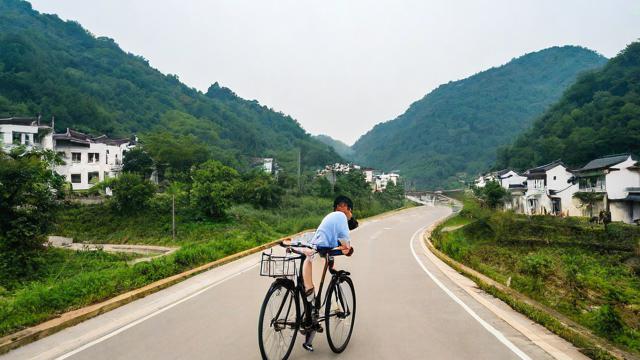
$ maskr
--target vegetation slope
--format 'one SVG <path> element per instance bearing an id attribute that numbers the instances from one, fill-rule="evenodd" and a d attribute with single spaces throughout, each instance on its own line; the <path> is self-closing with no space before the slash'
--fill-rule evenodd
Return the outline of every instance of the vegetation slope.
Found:
<path id="1" fill-rule="evenodd" d="M 602 69 L 584 74 L 563 95 L 557 103 L 533 123 L 531 128 L 519 136 L 514 143 L 499 150 L 497 167 L 513 167 L 517 169 L 523 169 L 561 158 L 570 166 L 580 166 L 595 158 L 606 154 L 629 153 L 640 154 L 640 41 L 631 44 L 608 62 Z"/>
<path id="2" fill-rule="evenodd" d="M 340 159 L 338 155 L 329 147 L 315 140 L 292 118 L 261 105 L 256 101 L 243 100 L 231 91 L 214 83 L 205 94 L 185 85 L 174 75 L 166 75 L 151 67 L 145 58 L 123 51 L 113 39 L 94 36 L 75 21 L 62 21 L 57 15 L 42 14 L 34 10 L 28 2 L 19 0 L 3 0 L 0 4 L 0 116 L 20 116 L 42 114 L 47 118 L 55 115 L 57 131 L 70 127 L 89 133 L 128 137 L 133 133 L 170 132 L 179 127 L 180 136 L 191 137 L 185 143 L 203 142 L 216 159 L 232 164 L 247 164 L 251 157 L 276 157 L 284 164 L 297 165 L 297 149 L 301 148 L 303 166 L 316 166 Z"/>
<path id="3" fill-rule="evenodd" d="M 417 187 L 458 187 L 457 181 L 482 171 L 494 163 L 497 146 L 509 143 L 513 137 L 528 128 L 534 119 L 562 95 L 563 91 L 583 72 L 603 65 L 607 61 L 604 57 L 588 49 L 572 46 L 550 48 L 522 56 L 502 66 L 484 71 L 465 79 L 444 84 L 411 105 L 407 111 L 394 120 L 377 125 L 354 144 L 355 158 L 364 165 L 387 169 L 399 169 L 403 175 L 414 180 Z"/>

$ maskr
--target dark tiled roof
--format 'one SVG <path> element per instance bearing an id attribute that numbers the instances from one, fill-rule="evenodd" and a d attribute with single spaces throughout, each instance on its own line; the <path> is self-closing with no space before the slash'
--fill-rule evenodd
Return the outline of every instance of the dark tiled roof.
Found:
<path id="1" fill-rule="evenodd" d="M 556 160 L 556 161 L 540 166 L 533 168 L 530 169 L 525 172 L 525 175 L 528 175 L 543 174 L 547 171 L 559 165 L 565 166 L 564 165 L 561 160 Z"/>
<path id="2" fill-rule="evenodd" d="M 97 143 L 101 143 L 109 145 L 114 145 L 116 146 L 128 143 L 131 141 L 128 139 L 114 139 L 108 138 L 105 134 L 100 136 L 92 139 L 93 141 Z"/>
<path id="3" fill-rule="evenodd" d="M 603 169 L 608 168 L 612 166 L 620 163 L 628 159 L 630 155 L 628 154 L 621 154 L 619 155 L 613 155 L 599 158 L 591 161 L 581 168 L 576 170 L 576 171 L 580 172 Z"/>
<path id="4" fill-rule="evenodd" d="M 64 140 L 79 144 L 87 145 L 91 143 L 100 143 L 108 145 L 114 145 L 116 146 L 130 142 L 130 140 L 126 139 L 111 139 L 104 135 L 99 136 L 94 138 L 87 134 L 67 128 L 66 133 L 60 134 L 54 134 L 53 138 L 56 140 Z"/>
<path id="5" fill-rule="evenodd" d="M 15 125 L 37 126 L 38 126 L 38 118 L 32 117 L 13 117 L 9 118 L 0 118 L 0 124 Z"/>

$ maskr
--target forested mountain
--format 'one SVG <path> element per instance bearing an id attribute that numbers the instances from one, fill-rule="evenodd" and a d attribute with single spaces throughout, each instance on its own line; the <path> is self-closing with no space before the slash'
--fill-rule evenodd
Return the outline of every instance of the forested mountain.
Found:
<path id="1" fill-rule="evenodd" d="M 41 14 L 33 10 L 29 2 L 17 0 L 1 0 L 0 5 L 0 116 L 32 116 L 39 113 L 48 118 L 55 115 L 57 131 L 69 126 L 87 133 L 129 137 L 132 133 L 145 134 L 153 131 L 167 137 L 176 132 L 185 139 L 182 143 L 199 142 L 215 157 L 227 162 L 246 163 L 250 157 L 276 156 L 281 164 L 296 163 L 298 147 L 302 150 L 303 165 L 317 166 L 341 159 L 332 149 L 314 139 L 292 118 L 261 105 L 256 101 L 245 100 L 216 83 L 204 94 L 181 83 L 177 76 L 163 74 L 150 66 L 144 58 L 125 52 L 110 38 L 93 36 L 77 22 L 63 21 L 56 15 Z"/>
<path id="2" fill-rule="evenodd" d="M 562 93 L 576 78 L 579 73 L 599 67 L 607 61 L 604 57 L 588 49 L 572 46 L 551 48 L 524 55 L 502 66 L 484 71 L 465 79 L 444 84 L 411 105 L 406 112 L 394 120 L 377 125 L 354 144 L 355 158 L 360 164 L 385 169 L 399 169 L 402 175 L 413 180 L 417 187 L 456 187 L 458 178 L 468 178 L 485 169 L 495 162 L 496 149 L 501 145 L 508 144 L 514 136 L 528 128 L 536 117 L 543 113 L 550 104 L 558 99 Z"/>
<path id="3" fill-rule="evenodd" d="M 321 134 L 313 136 L 318 140 L 325 144 L 330 146 L 342 157 L 347 160 L 351 160 L 354 153 L 353 149 L 342 141 L 334 139 L 327 135 Z"/>
<path id="4" fill-rule="evenodd" d="M 582 75 L 563 95 L 559 101 L 533 123 L 532 128 L 519 136 L 514 143 L 499 150 L 497 165 L 501 167 L 513 167 L 517 169 L 523 169 L 555 159 L 561 158 L 570 166 L 581 166 L 594 158 L 609 154 L 622 153 L 632 153 L 640 156 L 640 42 L 634 42 L 612 59 L 602 69 Z"/>

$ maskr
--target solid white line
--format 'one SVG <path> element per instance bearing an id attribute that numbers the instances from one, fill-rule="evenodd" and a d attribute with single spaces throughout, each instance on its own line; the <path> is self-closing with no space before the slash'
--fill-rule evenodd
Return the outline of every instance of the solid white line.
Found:
<path id="1" fill-rule="evenodd" d="M 417 234 L 423 232 L 426 227 L 423 227 L 416 231 L 410 239 L 409 246 L 414 257 L 420 266 L 427 274 L 444 292 L 464 309 L 468 313 L 502 343 L 519 357 L 524 360 L 531 360 L 531 358 L 522 351 L 509 340 L 499 331 L 485 321 L 470 308 L 429 271 L 417 255 L 413 246 L 413 243 Z"/>
<path id="2" fill-rule="evenodd" d="M 55 360 L 61 360 L 66 359 L 95 345 L 119 334 L 145 321 L 170 309 L 203 293 L 216 286 L 221 284 L 246 272 L 251 270 L 260 264 L 257 263 L 241 271 L 223 278 L 188 296 L 166 306 L 158 310 L 103 336 L 59 357 L 55 358 Z"/>

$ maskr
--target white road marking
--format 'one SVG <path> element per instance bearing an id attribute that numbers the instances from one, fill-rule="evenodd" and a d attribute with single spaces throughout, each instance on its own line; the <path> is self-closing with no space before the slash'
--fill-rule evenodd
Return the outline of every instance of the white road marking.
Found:
<path id="1" fill-rule="evenodd" d="M 119 334 L 145 321 L 170 309 L 203 293 L 214 287 L 240 275 L 257 267 L 261 263 L 257 263 L 241 271 L 231 275 L 211 284 L 200 290 L 188 296 L 166 306 L 154 312 L 105 335 L 78 348 L 72 351 L 58 357 L 54 360 L 61 360 L 66 359 L 87 349 L 95 345 Z"/>
<path id="2" fill-rule="evenodd" d="M 418 234 L 423 232 L 426 226 L 416 231 L 410 239 L 409 246 L 414 257 L 419 265 L 432 280 L 452 299 L 457 303 L 488 331 L 502 343 L 519 357 L 524 360 L 530 360 L 532 359 L 516 346 L 499 331 L 485 321 L 470 308 L 429 271 L 418 257 L 413 246 L 413 242 Z"/>

